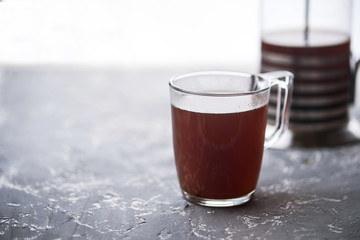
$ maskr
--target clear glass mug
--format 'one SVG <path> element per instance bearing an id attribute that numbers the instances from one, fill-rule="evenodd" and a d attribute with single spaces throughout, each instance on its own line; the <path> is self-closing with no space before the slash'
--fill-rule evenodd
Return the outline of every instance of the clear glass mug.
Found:
<path id="1" fill-rule="evenodd" d="M 263 151 L 277 141 L 288 126 L 293 76 L 291 72 L 281 71 L 255 75 L 239 72 L 217 71 L 209 71 L 184 74 L 172 78 L 169 83 L 170 89 L 174 154 L 179 182 L 184 198 L 191 202 L 201 205 L 218 207 L 239 205 L 249 201 L 255 191 L 259 176 L 262 161 Z M 277 86 L 278 90 L 277 115 L 275 127 L 270 135 L 265 136 L 265 131 L 267 124 L 267 114 L 270 90 L 273 86 Z"/>

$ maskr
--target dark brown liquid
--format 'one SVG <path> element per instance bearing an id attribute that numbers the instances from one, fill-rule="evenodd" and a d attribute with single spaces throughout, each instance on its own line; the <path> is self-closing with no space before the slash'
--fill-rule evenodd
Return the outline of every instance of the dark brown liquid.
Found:
<path id="1" fill-rule="evenodd" d="M 224 114 L 213 114 L 192 112 L 180 109 L 172 106 L 173 136 L 175 159 L 179 181 L 182 189 L 188 193 L 195 196 L 204 198 L 219 199 L 236 198 L 241 197 L 255 190 L 260 171 L 263 153 L 264 137 L 267 118 L 267 105 L 260 108 L 245 112 Z"/>
<path id="2" fill-rule="evenodd" d="M 348 122 L 348 105 L 353 97 L 352 89 L 354 89 L 350 80 L 350 40 L 348 36 L 342 33 L 321 31 L 309 31 L 309 41 L 305 42 L 302 31 L 288 31 L 273 33 L 263 36 L 261 44 L 262 54 L 261 71 L 265 72 L 279 70 L 287 70 L 293 72 L 295 76 L 290 117 L 290 129 L 297 133 L 305 132 L 324 131 L 342 127 Z M 269 114 L 269 119 L 274 121 L 275 117 L 276 101 L 276 91 L 270 92 L 274 97 L 270 99 Z"/>

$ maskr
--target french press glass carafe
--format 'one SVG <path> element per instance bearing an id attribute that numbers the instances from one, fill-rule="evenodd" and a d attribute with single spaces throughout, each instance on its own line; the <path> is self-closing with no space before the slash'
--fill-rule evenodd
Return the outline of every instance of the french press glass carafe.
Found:
<path id="1" fill-rule="evenodd" d="M 302 147 L 323 146 L 333 146 L 358 141 L 360 129 L 350 127 L 349 108 L 354 99 L 356 61 L 352 57 L 351 33 L 352 23 L 352 0 L 262 0 L 261 5 L 261 72 L 268 72 L 278 70 L 287 70 L 294 73 L 294 88 L 290 116 L 289 133 L 286 142 L 282 142 L 282 146 L 298 146 Z M 275 121 L 277 92 L 272 90 L 269 108 L 269 118 Z"/>

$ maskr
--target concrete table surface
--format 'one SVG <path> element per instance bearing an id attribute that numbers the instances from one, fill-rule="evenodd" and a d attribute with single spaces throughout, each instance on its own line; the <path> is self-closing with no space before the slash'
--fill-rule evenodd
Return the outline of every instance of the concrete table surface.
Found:
<path id="1" fill-rule="evenodd" d="M 182 198 L 178 184 L 172 150 L 170 105 L 167 81 L 175 71 L 149 70 L 120 70 L 45 68 L 23 68 L 10 67 L 2 69 L 0 76 L 0 239 L 205 239 L 360 239 L 360 144 L 330 148 L 270 150 L 265 151 L 260 179 L 253 199 L 245 205 L 228 208 L 211 208 L 198 206 L 187 202 Z M 359 119 L 359 112 L 354 111 L 353 115 Z"/>

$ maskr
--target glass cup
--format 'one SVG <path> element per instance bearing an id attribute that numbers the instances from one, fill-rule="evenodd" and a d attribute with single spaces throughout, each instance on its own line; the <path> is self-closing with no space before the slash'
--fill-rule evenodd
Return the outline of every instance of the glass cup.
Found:
<path id="1" fill-rule="evenodd" d="M 249 201 L 255 191 L 260 172 L 264 148 L 268 148 L 279 139 L 288 126 L 293 74 L 285 71 L 281 71 L 255 75 L 240 72 L 218 71 L 208 71 L 184 74 L 174 77 L 169 81 L 171 104 L 174 154 L 179 182 L 184 198 L 193 203 L 206 206 L 218 207 L 239 205 Z M 265 131 L 267 124 L 267 115 L 270 92 L 272 86 L 277 86 L 278 94 L 276 124 L 271 133 L 265 136 Z"/>

